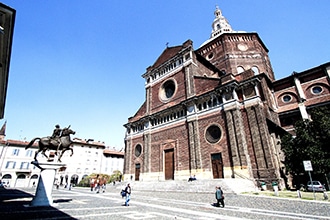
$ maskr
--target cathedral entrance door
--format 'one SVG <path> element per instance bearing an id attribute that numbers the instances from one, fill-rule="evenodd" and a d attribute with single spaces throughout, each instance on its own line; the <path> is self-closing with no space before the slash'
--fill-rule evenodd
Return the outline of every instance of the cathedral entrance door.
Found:
<path id="1" fill-rule="evenodd" d="M 135 180 L 138 181 L 139 180 L 140 170 L 140 164 L 136 164 L 135 167 Z"/>
<path id="2" fill-rule="evenodd" d="M 212 154 L 211 157 L 212 164 L 213 178 L 215 179 L 219 178 L 223 178 L 224 177 L 223 172 L 223 165 L 221 153 L 216 153 L 218 154 Z"/>
<path id="3" fill-rule="evenodd" d="M 165 180 L 174 180 L 174 149 L 168 149 L 170 150 L 165 150 Z"/>

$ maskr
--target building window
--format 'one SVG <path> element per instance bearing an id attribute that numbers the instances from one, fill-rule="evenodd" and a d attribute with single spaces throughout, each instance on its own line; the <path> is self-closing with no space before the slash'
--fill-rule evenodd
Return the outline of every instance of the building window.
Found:
<path id="1" fill-rule="evenodd" d="M 208 127 L 205 134 L 205 137 L 208 142 L 212 144 L 216 143 L 220 140 L 221 136 L 221 130 L 219 126 L 215 125 L 212 125 Z"/>
<path id="2" fill-rule="evenodd" d="M 12 154 L 12 155 L 17 156 L 19 155 L 19 149 L 13 149 Z"/>
<path id="3" fill-rule="evenodd" d="M 213 52 L 212 54 L 211 52 L 207 57 L 208 60 L 211 60 L 214 56 Z"/>
<path id="4" fill-rule="evenodd" d="M 244 72 L 245 71 L 243 67 L 242 66 L 238 66 L 237 68 L 237 72 L 240 73 Z"/>
<path id="5" fill-rule="evenodd" d="M 32 157 L 33 155 L 33 151 L 31 150 L 27 150 L 26 153 L 26 155 L 24 156 L 28 157 Z"/>
<path id="6" fill-rule="evenodd" d="M 19 174 L 17 177 L 17 179 L 25 179 L 27 177 L 23 174 Z"/>
<path id="7" fill-rule="evenodd" d="M 38 179 L 38 175 L 37 174 L 33 174 L 35 175 L 32 175 L 31 179 Z"/>
<path id="8" fill-rule="evenodd" d="M 21 162 L 20 169 L 29 169 L 29 163 L 27 162 Z"/>
<path id="9" fill-rule="evenodd" d="M 6 163 L 6 167 L 4 168 L 9 169 L 14 169 L 16 164 L 17 163 L 13 161 L 9 161 Z"/>
<path id="10" fill-rule="evenodd" d="M 249 88 L 245 88 L 244 92 L 245 98 L 250 98 L 256 95 L 254 87 L 247 87 Z"/>
<path id="11" fill-rule="evenodd" d="M 259 70 L 258 67 L 254 66 L 253 65 L 252 70 L 256 76 L 257 75 L 259 74 Z"/>
<path id="12" fill-rule="evenodd" d="M 160 89 L 159 94 L 161 100 L 166 101 L 173 97 L 174 94 L 176 90 L 176 86 L 174 81 L 173 80 L 169 80 L 167 81 L 162 85 Z"/>
<path id="13" fill-rule="evenodd" d="M 139 143 L 137 146 L 136 144 L 135 151 L 135 156 L 138 157 L 141 155 L 142 149 L 142 147 Z"/>
<path id="14" fill-rule="evenodd" d="M 316 95 L 317 94 L 323 93 L 321 92 L 323 91 L 322 87 L 318 86 L 314 86 L 312 89 L 312 93 Z"/>
<path id="15" fill-rule="evenodd" d="M 2 180 L 8 179 L 12 179 L 12 176 L 9 174 L 5 174 L 2 178 Z"/>
<path id="16" fill-rule="evenodd" d="M 284 95 L 282 99 L 283 101 L 283 102 L 287 103 L 291 101 L 292 99 L 291 95 Z"/>
<path id="17" fill-rule="evenodd" d="M 234 98 L 233 97 L 233 96 L 231 92 L 228 92 L 224 94 L 224 97 L 226 101 L 228 101 Z"/>
<path id="18" fill-rule="evenodd" d="M 173 95 L 175 91 L 175 85 L 173 81 L 169 81 L 164 84 L 165 95 L 167 99 L 171 98 Z"/>

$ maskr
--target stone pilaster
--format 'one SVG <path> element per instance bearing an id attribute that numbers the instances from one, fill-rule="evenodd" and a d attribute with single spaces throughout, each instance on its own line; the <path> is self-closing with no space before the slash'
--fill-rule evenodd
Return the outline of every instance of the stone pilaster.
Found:
<path id="1" fill-rule="evenodd" d="M 147 173 L 151 172 L 151 163 L 150 159 L 151 155 L 151 135 L 149 132 L 144 134 L 144 146 L 143 163 L 143 173 Z"/>
<path id="2" fill-rule="evenodd" d="M 232 166 L 235 167 L 239 166 L 240 167 L 246 169 L 248 169 L 248 174 L 247 178 L 252 178 L 253 176 L 252 171 L 252 167 L 250 157 L 248 150 L 247 142 L 246 138 L 246 134 L 244 130 L 244 123 L 242 114 L 241 110 L 236 108 L 225 112 L 226 119 L 228 131 L 228 136 L 230 145 L 229 149 L 231 153 L 232 159 Z"/>
<path id="3" fill-rule="evenodd" d="M 227 135 L 229 142 L 229 150 L 231 153 L 232 162 L 231 166 L 239 166 L 240 164 L 239 154 L 237 146 L 237 141 L 235 133 L 235 128 L 232 111 L 225 111 L 226 122 L 227 126 Z"/>
<path id="4" fill-rule="evenodd" d="M 270 137 L 265 116 L 262 110 L 262 107 L 258 106 L 254 106 L 247 108 L 248 119 L 251 132 L 252 146 L 256 163 L 254 170 L 254 177 L 260 179 L 276 179 L 275 170 L 273 164 L 271 148 Z"/>
<path id="5" fill-rule="evenodd" d="M 202 166 L 201 153 L 199 135 L 198 128 L 198 124 L 196 120 L 188 122 L 188 127 L 190 152 L 189 151 L 190 157 L 190 169 L 200 169 Z"/>

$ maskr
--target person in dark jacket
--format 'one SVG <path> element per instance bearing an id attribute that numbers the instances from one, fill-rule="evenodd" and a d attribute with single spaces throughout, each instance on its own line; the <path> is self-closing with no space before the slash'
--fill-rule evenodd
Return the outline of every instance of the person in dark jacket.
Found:
<path id="1" fill-rule="evenodd" d="M 125 202 L 125 206 L 129 206 L 130 197 L 131 193 L 131 190 L 130 183 L 128 183 L 125 189 L 126 197 Z"/>
<path id="2" fill-rule="evenodd" d="M 224 207 L 225 207 L 224 201 L 224 197 L 223 192 L 220 186 L 218 186 L 216 187 L 215 198 L 217 199 L 217 203 L 216 206 L 219 207 L 220 207 L 220 202 L 223 208 Z"/>

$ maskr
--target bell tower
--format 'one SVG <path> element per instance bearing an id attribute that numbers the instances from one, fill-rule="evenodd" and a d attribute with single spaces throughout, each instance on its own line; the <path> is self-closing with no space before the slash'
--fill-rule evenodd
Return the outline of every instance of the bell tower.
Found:
<path id="1" fill-rule="evenodd" d="M 256 75 L 263 73 L 272 81 L 275 80 L 274 75 L 268 55 L 268 50 L 260 38 L 257 33 L 248 33 L 244 31 L 234 31 L 228 21 L 223 15 L 220 9 L 217 6 L 214 12 L 215 17 L 212 23 L 212 30 L 210 38 L 204 42 L 196 52 L 204 57 L 220 70 L 240 80 L 245 79 L 238 75 L 250 69 Z"/>

